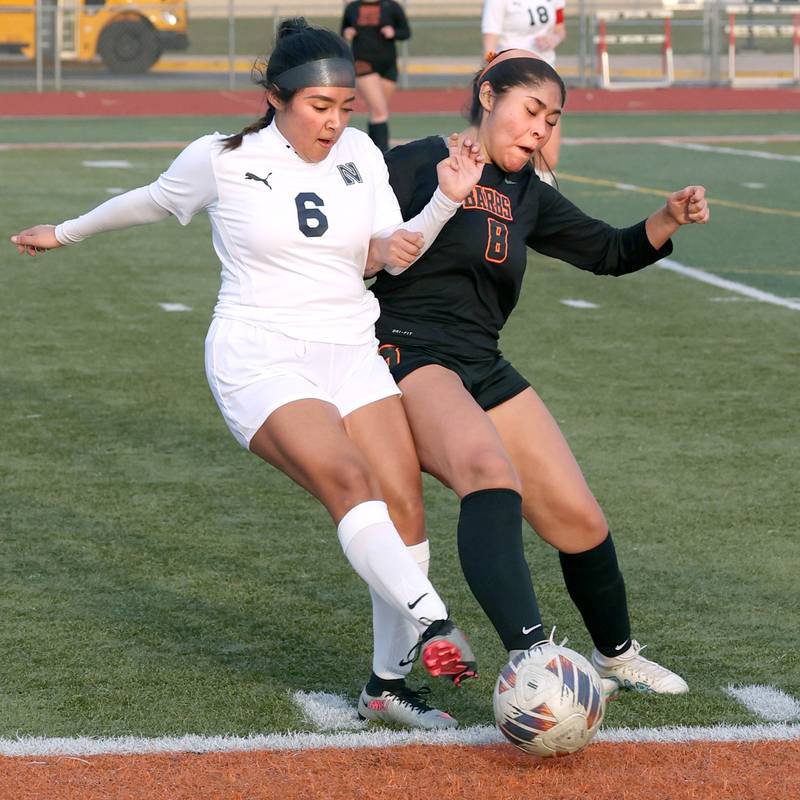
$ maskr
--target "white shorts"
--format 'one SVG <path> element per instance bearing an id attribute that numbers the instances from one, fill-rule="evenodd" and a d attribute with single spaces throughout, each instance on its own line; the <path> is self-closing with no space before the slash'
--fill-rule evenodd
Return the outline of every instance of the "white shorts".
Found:
<path id="1" fill-rule="evenodd" d="M 362 345 L 346 345 L 303 341 L 237 320 L 214 318 L 205 340 L 205 365 L 207 378 L 213 395 L 231 432 L 243 447 L 248 448 L 250 440 L 271 413 L 285 404 L 302 399 L 318 399 L 335 405 L 342 417 L 365 405 L 387 397 L 401 394 L 377 348 L 378 342 Z"/>

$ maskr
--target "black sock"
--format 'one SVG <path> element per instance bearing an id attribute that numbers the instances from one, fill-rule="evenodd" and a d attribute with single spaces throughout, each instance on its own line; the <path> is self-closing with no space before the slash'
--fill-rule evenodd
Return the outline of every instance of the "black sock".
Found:
<path id="1" fill-rule="evenodd" d="M 374 123 L 368 122 L 368 135 L 379 149 L 384 153 L 388 151 L 389 147 L 389 128 L 387 122 Z"/>
<path id="2" fill-rule="evenodd" d="M 405 684 L 405 679 L 385 679 L 378 676 L 372 672 L 366 686 L 367 692 L 373 696 L 378 696 L 384 691 L 390 691 L 402 688 Z"/>
<path id="3" fill-rule="evenodd" d="M 499 635 L 506 649 L 526 649 L 544 638 L 542 624 L 529 568 L 525 559 L 522 536 L 521 496 L 511 489 L 488 489 L 474 492 L 462 498 L 458 529 L 458 545 L 461 567 L 470 589 Z"/>
<path id="4" fill-rule="evenodd" d="M 624 651 L 630 643 L 630 625 L 624 581 L 618 565 L 615 548 L 610 533 L 600 545 L 587 551 L 575 554 L 559 553 L 563 576 L 569 594 L 582 617 L 595 646 L 605 656 L 615 656 Z"/>

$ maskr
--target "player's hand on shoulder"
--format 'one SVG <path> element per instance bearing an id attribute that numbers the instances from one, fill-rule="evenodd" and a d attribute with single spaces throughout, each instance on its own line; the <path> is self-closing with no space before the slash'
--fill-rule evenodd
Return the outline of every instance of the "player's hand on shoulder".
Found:
<path id="1" fill-rule="evenodd" d="M 370 242 L 365 277 L 371 277 L 383 268 L 393 274 L 397 274 L 410 266 L 418 257 L 424 245 L 424 238 L 421 233 L 414 232 L 399 228 L 386 238 L 373 238 Z"/>
<path id="2" fill-rule="evenodd" d="M 701 224 L 708 223 L 710 216 L 710 212 L 705 194 L 705 187 L 697 185 L 692 185 L 670 195 L 667 199 L 667 213 L 680 225 L 696 223 Z"/>
<path id="3" fill-rule="evenodd" d="M 437 173 L 441 190 L 449 198 L 455 202 L 461 202 L 470 194 L 474 186 L 480 178 L 484 165 L 484 160 L 479 144 L 468 137 L 462 139 L 455 133 L 448 138 L 449 156 L 437 164 Z"/>
<path id="4" fill-rule="evenodd" d="M 24 230 L 17 234 L 11 236 L 11 241 L 17 248 L 19 255 L 26 254 L 33 256 L 51 249 L 62 247 L 61 243 L 55 238 L 55 225 L 41 224 Z"/>

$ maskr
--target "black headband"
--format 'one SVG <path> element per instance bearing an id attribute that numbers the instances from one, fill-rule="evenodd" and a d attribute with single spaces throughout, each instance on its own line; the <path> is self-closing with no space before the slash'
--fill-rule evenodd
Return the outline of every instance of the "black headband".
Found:
<path id="1" fill-rule="evenodd" d="M 353 62 L 348 59 L 339 57 L 331 57 L 308 62 L 304 64 L 286 70 L 277 77 L 274 82 L 279 88 L 290 90 L 319 86 L 355 88 L 355 72 Z"/>

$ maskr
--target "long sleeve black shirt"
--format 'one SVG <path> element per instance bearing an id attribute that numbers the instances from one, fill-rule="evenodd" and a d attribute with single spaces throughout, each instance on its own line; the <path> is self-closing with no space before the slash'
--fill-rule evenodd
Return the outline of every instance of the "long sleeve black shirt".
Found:
<path id="1" fill-rule="evenodd" d="M 404 341 L 449 353 L 463 360 L 480 360 L 497 354 L 499 333 L 518 301 L 526 266 L 528 247 L 599 275 L 621 276 L 641 269 L 672 252 L 671 240 L 657 251 L 648 241 L 644 220 L 632 226 L 620 229 L 587 215 L 558 192 L 538 179 L 531 166 L 511 175 L 492 164 L 485 165 L 479 183 L 421 259 L 397 277 L 381 271 L 371 289 L 380 301 L 381 315 L 377 323 L 377 337 L 383 341 Z M 398 198 L 404 219 L 412 218 L 426 205 L 438 184 L 436 164 L 449 154 L 444 139 L 432 136 L 391 150 L 386 157 L 392 186 Z"/>

